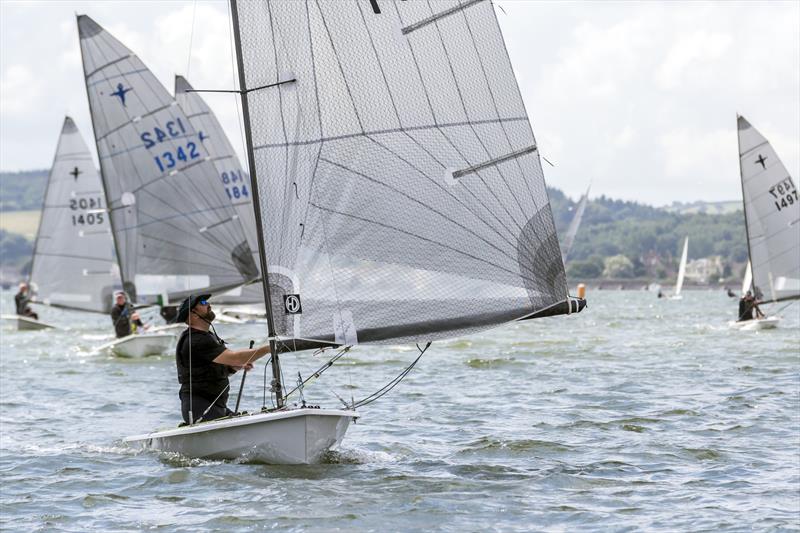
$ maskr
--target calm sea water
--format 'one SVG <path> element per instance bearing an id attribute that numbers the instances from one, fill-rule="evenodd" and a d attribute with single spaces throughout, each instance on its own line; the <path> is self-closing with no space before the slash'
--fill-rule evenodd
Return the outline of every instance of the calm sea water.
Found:
<path id="1" fill-rule="evenodd" d="M 364 408 L 339 449 L 322 465 L 293 467 L 195 460 L 127 449 L 120 441 L 125 436 L 176 424 L 180 418 L 174 362 L 170 356 L 130 361 L 92 352 L 110 332 L 109 318 L 43 308 L 42 318 L 69 329 L 46 332 L 17 332 L 3 324 L 0 366 L 0 529 L 11 531 L 235 530 L 330 531 L 336 530 L 549 531 L 598 530 L 611 531 L 800 530 L 800 304 L 785 309 L 780 329 L 755 333 L 728 330 L 737 303 L 720 292 L 687 292 L 683 301 L 657 301 L 651 292 L 589 292 L 589 307 L 580 315 L 518 324 L 432 346 L 406 380 L 381 400 Z M 305 390 L 309 402 L 338 406 L 336 396 L 360 398 L 381 387 L 416 356 L 414 347 L 359 347 Z M 219 334 L 238 347 L 265 336 L 264 325 L 219 326 Z M 307 355 L 283 357 L 287 383 L 314 370 L 327 359 Z M 261 407 L 262 364 L 248 379 L 243 404 L 251 410 Z M 11 293 L 2 293 L 2 311 L 10 312 Z"/>

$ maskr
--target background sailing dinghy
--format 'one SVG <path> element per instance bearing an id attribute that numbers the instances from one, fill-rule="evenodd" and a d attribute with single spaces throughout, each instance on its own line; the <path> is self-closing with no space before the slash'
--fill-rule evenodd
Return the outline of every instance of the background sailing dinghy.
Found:
<path id="1" fill-rule="evenodd" d="M 34 247 L 29 285 L 34 292 L 34 303 L 68 309 L 108 314 L 111 306 L 113 290 L 120 286 L 119 277 L 114 265 L 111 235 L 102 184 L 94 165 L 88 148 L 72 119 L 66 116 L 59 138 L 54 160 L 46 185 L 41 216 Z M 53 326 L 29 318 L 14 316 L 20 329 L 47 329 Z"/>
<path id="2" fill-rule="evenodd" d="M 771 303 L 786 302 L 790 305 L 800 298 L 800 199 L 797 188 L 787 170 L 768 141 L 743 117 L 738 116 L 737 121 L 740 171 L 749 257 L 748 272 L 753 273 L 750 278 L 746 272 L 744 291 L 751 290 L 760 303 Z M 761 319 L 741 320 L 729 323 L 731 327 L 744 330 L 770 329 L 778 326 L 781 318 L 773 315 Z"/>
<path id="3" fill-rule="evenodd" d="M 220 176 L 205 146 L 203 132 L 196 130 L 182 108 L 138 57 L 89 17 L 81 14 L 78 20 L 81 53 L 88 98 L 101 170 L 122 284 L 131 301 L 138 306 L 165 301 L 180 301 L 190 294 L 223 292 L 261 278 L 239 217 L 220 180 Z"/>
<path id="4" fill-rule="evenodd" d="M 681 294 L 682 288 L 684 281 L 688 255 L 688 235 L 685 240 L 681 257 L 677 279 L 675 287 L 675 291 L 673 295 L 669 296 L 669 300 L 680 300 L 683 298 Z"/>
<path id="5" fill-rule="evenodd" d="M 5 320 L 12 324 L 17 329 L 21 331 L 31 331 L 49 329 L 57 329 L 55 326 L 48 324 L 30 317 L 12 314 L 0 314 L 0 319 Z"/>
<path id="6" fill-rule="evenodd" d="M 477 332 L 512 321 L 581 311 L 586 301 L 569 297 L 565 272 L 536 144 L 491 2 L 471 1 L 459 5 L 400 1 L 247 2 L 231 1 L 248 153 L 266 307 L 276 409 L 205 423 L 196 413 L 193 425 L 129 438 L 129 444 L 196 457 L 244 457 L 263 462 L 313 462 L 339 442 L 358 409 L 383 395 L 407 374 L 432 341 Z M 309 379 L 317 377 L 353 344 L 427 343 L 414 362 L 382 389 L 342 410 L 289 408 L 281 376 L 280 357 L 282 353 L 334 346 L 345 347 Z"/>
<path id="7" fill-rule="evenodd" d="M 133 358 L 139 358 L 152 355 L 163 355 L 171 353 L 174 349 L 177 339 L 175 334 L 170 332 L 154 333 L 133 334 L 120 338 L 96 348 L 96 352 L 108 351 L 118 356 Z"/>
<path id="8" fill-rule="evenodd" d="M 754 331 L 764 329 L 772 329 L 778 326 L 781 319 L 776 316 L 771 316 L 749 320 L 739 320 L 729 322 L 729 326 L 733 329 L 739 329 L 745 331 Z M 748 291 L 752 291 L 752 272 L 751 263 L 748 261 L 746 268 L 741 291 L 742 298 Z"/>
<path id="9" fill-rule="evenodd" d="M 758 318 L 745 321 L 733 321 L 729 322 L 729 327 L 743 331 L 756 331 L 776 328 L 779 324 L 782 318 L 772 315 L 774 316 L 766 316 L 763 318 Z"/>

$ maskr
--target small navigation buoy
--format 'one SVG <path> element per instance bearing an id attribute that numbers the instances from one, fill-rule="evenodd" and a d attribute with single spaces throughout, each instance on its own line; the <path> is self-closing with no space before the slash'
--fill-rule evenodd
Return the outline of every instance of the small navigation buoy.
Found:
<path id="1" fill-rule="evenodd" d="M 582 299 L 585 299 L 586 288 L 584 283 L 579 283 L 577 286 L 577 296 Z"/>

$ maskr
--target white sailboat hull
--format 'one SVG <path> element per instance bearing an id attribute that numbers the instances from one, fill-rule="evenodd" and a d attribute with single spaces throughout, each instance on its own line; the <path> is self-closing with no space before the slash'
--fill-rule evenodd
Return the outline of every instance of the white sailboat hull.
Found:
<path id="1" fill-rule="evenodd" d="M 220 315 L 246 321 L 251 320 L 259 320 L 266 319 L 266 311 L 264 305 L 260 304 L 261 305 L 250 305 L 228 306 L 222 307 L 219 312 Z"/>
<path id="2" fill-rule="evenodd" d="M 187 328 L 186 324 L 167 324 L 165 325 L 153 326 L 147 330 L 147 334 L 161 333 L 165 333 L 169 332 L 178 335 Z"/>
<path id="3" fill-rule="evenodd" d="M 217 323 L 228 324 L 244 324 L 248 323 L 248 320 L 220 313 L 221 314 L 217 315 L 215 320 Z"/>
<path id="4" fill-rule="evenodd" d="M 268 413 L 258 413 L 233 417 L 142 435 L 127 437 L 124 441 L 129 445 L 146 449 L 178 453 L 191 458 L 223 459 L 272 464 L 317 464 L 326 452 L 340 443 L 351 421 L 359 417 L 354 411 L 342 410 L 302 408 Z"/>
<path id="5" fill-rule="evenodd" d="M 28 331 L 50 329 L 57 329 L 55 326 L 36 320 L 32 318 L 19 315 L 2 315 L 2 319 L 11 321 L 11 322 L 15 323 L 17 329 L 21 331 Z"/>
<path id="6" fill-rule="evenodd" d="M 176 336 L 171 333 L 155 333 L 151 334 L 135 334 L 117 339 L 98 348 L 98 351 L 107 350 L 116 355 L 121 357 L 138 358 L 154 355 L 159 355 L 166 354 L 174 349 L 176 342 Z"/>
<path id="7" fill-rule="evenodd" d="M 755 331 L 767 329 L 772 329 L 776 328 L 781 320 L 781 318 L 777 316 L 770 316 L 765 318 L 742 321 L 733 321 L 729 322 L 729 328 L 736 329 L 743 331 Z"/>

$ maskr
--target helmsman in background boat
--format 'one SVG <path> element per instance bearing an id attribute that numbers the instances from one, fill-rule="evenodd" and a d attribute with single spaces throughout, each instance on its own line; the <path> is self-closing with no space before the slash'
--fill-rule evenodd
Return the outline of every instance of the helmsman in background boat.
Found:
<path id="1" fill-rule="evenodd" d="M 756 300 L 751 291 L 749 291 L 739 300 L 739 316 L 738 321 L 745 321 L 757 318 L 764 318 L 764 315 L 759 308 Z"/>
<path id="2" fill-rule="evenodd" d="M 232 350 L 227 348 L 224 341 L 217 335 L 212 325 L 215 315 L 208 300 L 211 295 L 193 295 L 185 299 L 180 308 L 176 322 L 184 322 L 189 326 L 180 336 L 176 350 L 176 363 L 180 389 L 179 394 L 183 419 L 186 424 L 211 420 L 235 414 L 226 406 L 230 387 L 228 376 L 243 368 L 247 370 L 252 369 L 252 363 L 270 352 L 268 344 L 254 349 Z"/>
<path id="3" fill-rule="evenodd" d="M 22 281 L 19 285 L 19 292 L 15 295 L 16 315 L 28 317 L 38 320 L 38 314 L 33 311 L 28 305 L 32 298 L 30 293 L 28 284 Z"/>
<path id="4" fill-rule="evenodd" d="M 140 328 L 145 329 L 148 327 L 143 323 L 139 314 L 134 309 L 131 303 L 127 301 L 127 297 L 124 291 L 117 291 L 115 294 L 115 304 L 112 308 L 111 313 L 111 317 L 117 338 L 125 337 L 135 333 Z"/>

